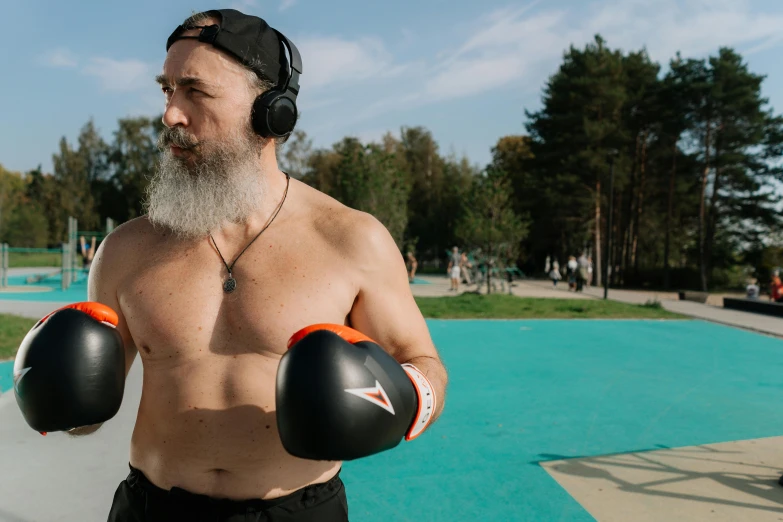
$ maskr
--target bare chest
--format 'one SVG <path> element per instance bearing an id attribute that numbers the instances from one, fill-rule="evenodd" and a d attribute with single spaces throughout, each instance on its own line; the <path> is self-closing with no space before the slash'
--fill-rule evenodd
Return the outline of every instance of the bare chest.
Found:
<path id="1" fill-rule="evenodd" d="M 241 257 L 232 270 L 237 289 L 230 293 L 224 292 L 223 285 L 227 278 L 226 267 L 214 251 L 206 246 L 181 253 L 165 252 L 147 255 L 150 262 L 126 277 L 118 292 L 119 303 L 142 359 L 178 361 L 204 357 L 210 354 L 231 355 L 254 353 L 276 356 L 285 352 L 287 340 L 299 329 L 310 324 L 324 322 L 344 324 L 357 293 L 351 270 L 325 248 L 303 248 L 301 243 L 288 246 L 259 241 Z"/>

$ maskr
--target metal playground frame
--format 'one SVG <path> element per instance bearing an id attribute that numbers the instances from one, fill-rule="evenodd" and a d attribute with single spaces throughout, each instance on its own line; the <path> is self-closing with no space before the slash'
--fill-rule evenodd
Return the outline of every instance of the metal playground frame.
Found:
<path id="1" fill-rule="evenodd" d="M 9 253 L 42 253 L 61 254 L 61 265 L 58 271 L 33 275 L 27 278 L 27 283 L 35 283 L 51 277 L 61 276 L 60 281 L 60 290 L 66 290 L 77 281 L 79 272 L 83 270 L 78 261 L 78 237 L 90 238 L 95 237 L 101 240 L 113 231 L 115 224 L 112 218 L 106 218 L 105 232 L 85 231 L 78 231 L 78 222 L 76 218 L 69 216 L 68 221 L 67 241 L 62 243 L 60 249 L 34 248 L 19 248 L 11 247 L 6 243 L 0 244 L 0 288 L 8 288 L 9 258 Z"/>

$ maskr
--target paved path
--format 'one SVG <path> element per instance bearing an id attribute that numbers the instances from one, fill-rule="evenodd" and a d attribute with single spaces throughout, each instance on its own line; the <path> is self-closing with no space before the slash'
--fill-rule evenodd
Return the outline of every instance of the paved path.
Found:
<path id="1" fill-rule="evenodd" d="M 39 319 L 51 312 L 70 303 L 62 302 L 24 301 L 0 300 L 0 313 L 11 314 L 17 315 L 34 319 Z"/>
<path id="2" fill-rule="evenodd" d="M 486 284 L 476 285 L 467 285 L 461 284 L 457 293 L 450 291 L 450 280 L 445 276 L 422 275 L 415 278 L 426 282 L 426 284 L 412 284 L 411 288 L 413 295 L 417 297 L 436 297 L 453 296 L 468 292 L 486 294 Z M 513 295 L 520 297 L 571 299 L 587 299 L 591 297 L 579 294 L 563 292 L 558 289 L 553 289 L 551 283 L 547 285 L 533 284 L 527 281 L 515 281 L 511 289 Z M 493 291 L 500 293 L 508 293 L 507 285 L 504 290 L 500 287 Z"/>
<path id="3" fill-rule="evenodd" d="M 25 423 L 12 392 L 0 395 L 0 458 L 4 471 L 0 476 L 0 522 L 82 522 L 105 521 L 117 486 L 128 474 L 129 445 L 141 396 L 142 366 L 137 359 L 130 371 L 121 408 L 117 415 L 93 435 L 77 438 L 58 433 L 42 436 L 36 433 Z"/>
<path id="4" fill-rule="evenodd" d="M 677 293 L 671 292 L 655 292 L 609 289 L 607 298 L 618 301 L 635 304 L 643 304 L 650 300 L 658 300 L 666 310 L 704 320 L 746 329 L 756 332 L 783 338 L 783 319 L 764 315 L 727 309 L 711 304 L 705 304 L 689 301 L 679 301 Z M 596 298 L 603 298 L 603 288 L 590 287 L 585 289 L 584 295 Z M 530 285 L 542 287 L 552 287 L 548 281 L 525 281 Z M 557 291 L 565 295 L 578 295 L 567 291 L 567 287 Z"/>

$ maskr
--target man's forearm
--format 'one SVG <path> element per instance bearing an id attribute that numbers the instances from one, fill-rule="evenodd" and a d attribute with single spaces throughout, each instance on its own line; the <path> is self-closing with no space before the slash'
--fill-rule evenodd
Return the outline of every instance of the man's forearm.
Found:
<path id="1" fill-rule="evenodd" d="M 439 417 L 444 407 L 447 383 L 448 379 L 446 370 L 440 360 L 432 357 L 417 357 L 402 363 L 412 364 L 417 368 L 425 375 L 432 385 L 434 389 L 436 402 L 432 420 L 430 421 L 430 425 Z"/>

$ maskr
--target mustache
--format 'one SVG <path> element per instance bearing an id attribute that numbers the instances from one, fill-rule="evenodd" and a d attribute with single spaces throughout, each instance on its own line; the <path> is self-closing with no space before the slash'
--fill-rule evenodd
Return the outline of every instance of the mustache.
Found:
<path id="1" fill-rule="evenodd" d="M 170 146 L 175 146 L 184 149 L 191 149 L 199 145 L 199 141 L 193 136 L 189 134 L 181 127 L 165 127 L 158 136 L 157 145 L 162 152 Z"/>

